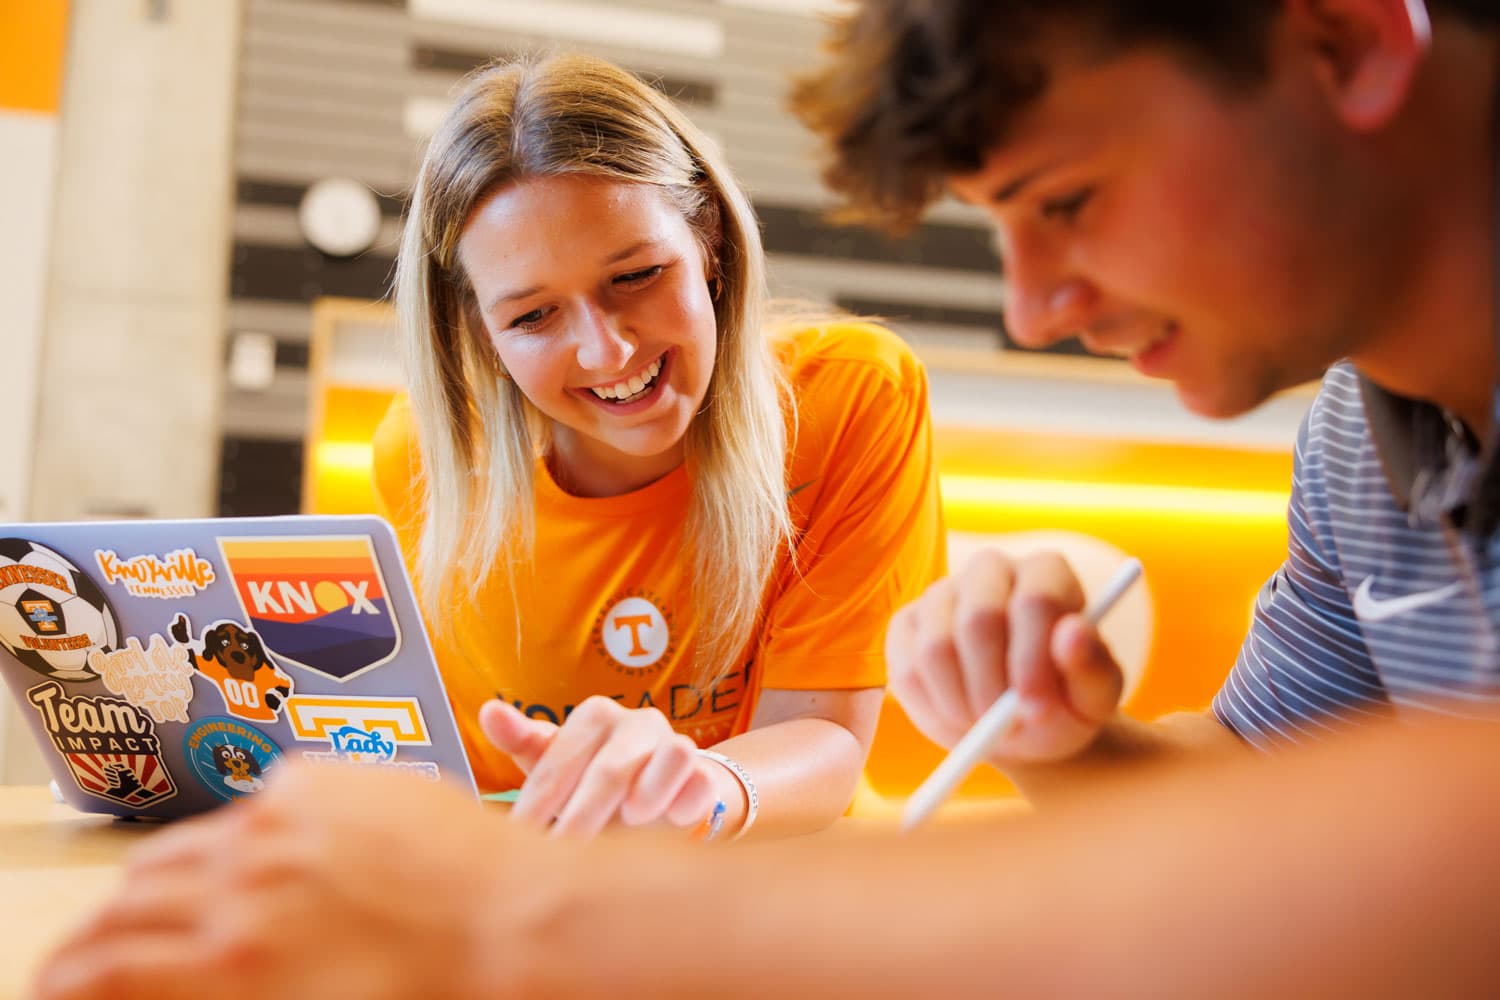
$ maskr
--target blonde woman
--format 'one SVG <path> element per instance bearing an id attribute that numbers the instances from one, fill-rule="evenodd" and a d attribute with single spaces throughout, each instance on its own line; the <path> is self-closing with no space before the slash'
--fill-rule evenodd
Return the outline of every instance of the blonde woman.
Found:
<path id="1" fill-rule="evenodd" d="M 522 787 L 512 816 L 559 833 L 593 834 L 612 824 L 665 824 L 728 840 L 749 831 L 792 833 L 828 825 L 847 808 L 868 751 L 883 695 L 883 632 L 891 613 L 943 573 L 943 546 L 923 369 L 897 337 L 869 323 L 767 324 L 763 253 L 753 212 L 717 152 L 670 102 L 623 70 L 589 57 L 557 56 L 485 69 L 469 80 L 432 140 L 416 184 L 398 264 L 397 298 L 411 386 L 376 434 L 376 484 L 412 564 L 453 704 L 484 791 Z"/>

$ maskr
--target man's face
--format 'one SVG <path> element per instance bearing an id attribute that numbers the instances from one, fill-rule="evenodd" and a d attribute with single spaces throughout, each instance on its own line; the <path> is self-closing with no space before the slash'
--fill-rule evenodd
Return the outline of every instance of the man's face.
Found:
<path id="1" fill-rule="evenodd" d="M 1379 227 L 1357 208 L 1365 196 L 1344 152 L 1348 143 L 1307 61 L 1273 39 L 1269 79 L 1233 89 L 1154 47 L 1090 61 L 1071 51 L 1052 58 L 1049 87 L 975 173 L 950 178 L 951 191 L 982 208 L 993 222 L 1005 271 L 1007 325 L 1018 342 L 1036 348 L 1076 334 L 1092 352 L 1124 355 L 1145 375 L 1173 380 L 1186 407 L 1205 416 L 1229 417 L 1254 407 L 1276 391 L 1318 376 L 1326 366 L 1356 350 L 1372 312 L 1368 284 L 1377 268 L 1370 240 Z"/>

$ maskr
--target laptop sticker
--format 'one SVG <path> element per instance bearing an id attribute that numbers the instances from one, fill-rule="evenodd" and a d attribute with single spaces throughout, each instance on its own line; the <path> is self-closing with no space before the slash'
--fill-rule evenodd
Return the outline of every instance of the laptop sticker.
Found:
<path id="1" fill-rule="evenodd" d="M 399 746 L 430 746 L 431 740 L 420 706 L 414 697 L 349 697 L 316 695 L 300 696 L 290 699 L 286 713 L 296 740 L 326 742 L 327 750 L 303 751 L 304 759 L 322 763 L 341 763 L 402 769 L 434 781 L 440 778 L 438 767 L 433 762 L 396 760 Z"/>
<path id="2" fill-rule="evenodd" d="M 91 796 L 135 807 L 147 807 L 176 796 L 178 790 L 163 760 L 152 720 L 140 709 L 124 701 L 106 697 L 67 696 L 59 683 L 50 681 L 27 690 L 27 700 L 37 712 L 80 789 Z"/>
<path id="3" fill-rule="evenodd" d="M 156 723 L 171 722 L 185 723 L 189 720 L 187 708 L 194 696 L 192 678 L 195 672 L 192 651 L 183 645 L 168 642 L 161 634 L 152 634 L 144 650 L 138 637 L 127 637 L 123 648 L 109 652 L 96 650 L 89 654 L 88 665 L 100 678 L 108 690 L 125 698 L 127 702 L 148 712 Z"/>
<path id="4" fill-rule="evenodd" d="M 228 620 L 220 620 L 205 628 L 197 642 L 192 639 L 189 618 L 179 613 L 170 626 L 172 638 L 185 649 L 189 665 L 212 683 L 224 701 L 225 709 L 230 715 L 252 722 L 275 722 L 292 690 L 293 681 L 272 662 L 259 635 L 241 623 Z"/>
<path id="5" fill-rule="evenodd" d="M 196 722 L 187 730 L 183 745 L 184 755 L 200 783 L 219 798 L 230 800 L 254 794 L 263 788 L 266 773 L 281 756 L 281 750 L 265 733 L 247 723 L 226 717 L 207 717 Z"/>
<path id="6" fill-rule="evenodd" d="M 87 663 L 91 650 L 113 650 L 119 639 L 114 613 L 99 587 L 65 557 L 41 544 L 18 538 L 0 539 L 0 646 L 33 671 L 46 678 L 71 683 L 93 681 L 96 676 Z"/>
<path id="7" fill-rule="evenodd" d="M 216 578 L 215 570 L 209 560 L 199 557 L 192 548 L 182 548 L 161 556 L 145 554 L 122 559 L 115 551 L 102 549 L 93 552 L 104 586 L 122 585 L 128 594 L 135 597 L 162 599 L 178 599 L 191 597 L 207 588 Z"/>
<path id="8" fill-rule="evenodd" d="M 392 659 L 400 648 L 400 630 L 388 604 L 382 574 L 369 536 L 242 538 L 223 537 L 218 540 L 225 566 L 252 627 L 279 659 L 343 683 Z"/>
<path id="9" fill-rule="evenodd" d="M 382 730 L 388 739 L 400 744 L 428 746 L 431 742 L 418 699 L 411 697 L 356 697 L 333 695 L 296 695 L 289 700 L 287 714 L 295 739 L 307 741 L 327 741 L 332 730 L 351 725 L 369 731 Z"/>

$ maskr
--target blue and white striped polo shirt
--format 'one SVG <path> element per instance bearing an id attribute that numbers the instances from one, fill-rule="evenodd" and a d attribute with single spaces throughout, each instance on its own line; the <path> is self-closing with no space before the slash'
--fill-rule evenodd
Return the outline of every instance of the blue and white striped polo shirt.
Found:
<path id="1" fill-rule="evenodd" d="M 1383 394 L 1345 364 L 1332 368 L 1298 435 L 1289 519 L 1289 558 L 1260 592 L 1249 636 L 1213 707 L 1218 720 L 1259 748 L 1318 738 L 1345 722 L 1398 713 L 1430 711 L 1463 715 L 1500 707 L 1500 531 L 1494 531 L 1496 472 L 1457 447 L 1458 433 L 1436 408 Z"/>

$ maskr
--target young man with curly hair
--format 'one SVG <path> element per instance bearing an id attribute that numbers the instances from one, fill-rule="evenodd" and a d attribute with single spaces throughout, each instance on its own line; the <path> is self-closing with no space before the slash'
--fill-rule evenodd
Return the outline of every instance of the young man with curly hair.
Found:
<path id="1" fill-rule="evenodd" d="M 1082 590 L 1060 559 L 982 556 L 899 612 L 888 637 L 892 688 L 927 736 L 950 746 L 1004 690 L 1016 688 L 1024 703 L 1022 723 L 993 745 L 991 759 L 1037 797 L 1146 757 L 1183 756 L 1206 746 L 1275 746 L 1311 740 L 1373 717 L 1489 713 L 1500 700 L 1500 485 L 1495 305 L 1497 6 L 1491 2 L 1392 0 L 1236 0 L 1224 3 L 950 2 L 869 3 L 839 28 L 832 66 L 799 85 L 795 107 L 828 144 L 827 180 L 862 216 L 902 228 L 944 191 L 980 208 L 992 221 L 1004 267 L 1006 325 L 1017 342 L 1038 347 L 1075 335 L 1093 352 L 1123 356 L 1144 375 L 1171 380 L 1188 409 L 1213 418 L 1241 415 L 1277 391 L 1328 373 L 1297 440 L 1288 559 L 1260 593 L 1250 634 L 1212 710 L 1145 725 L 1117 713 L 1122 674 L 1095 631 L 1081 622 Z"/>

